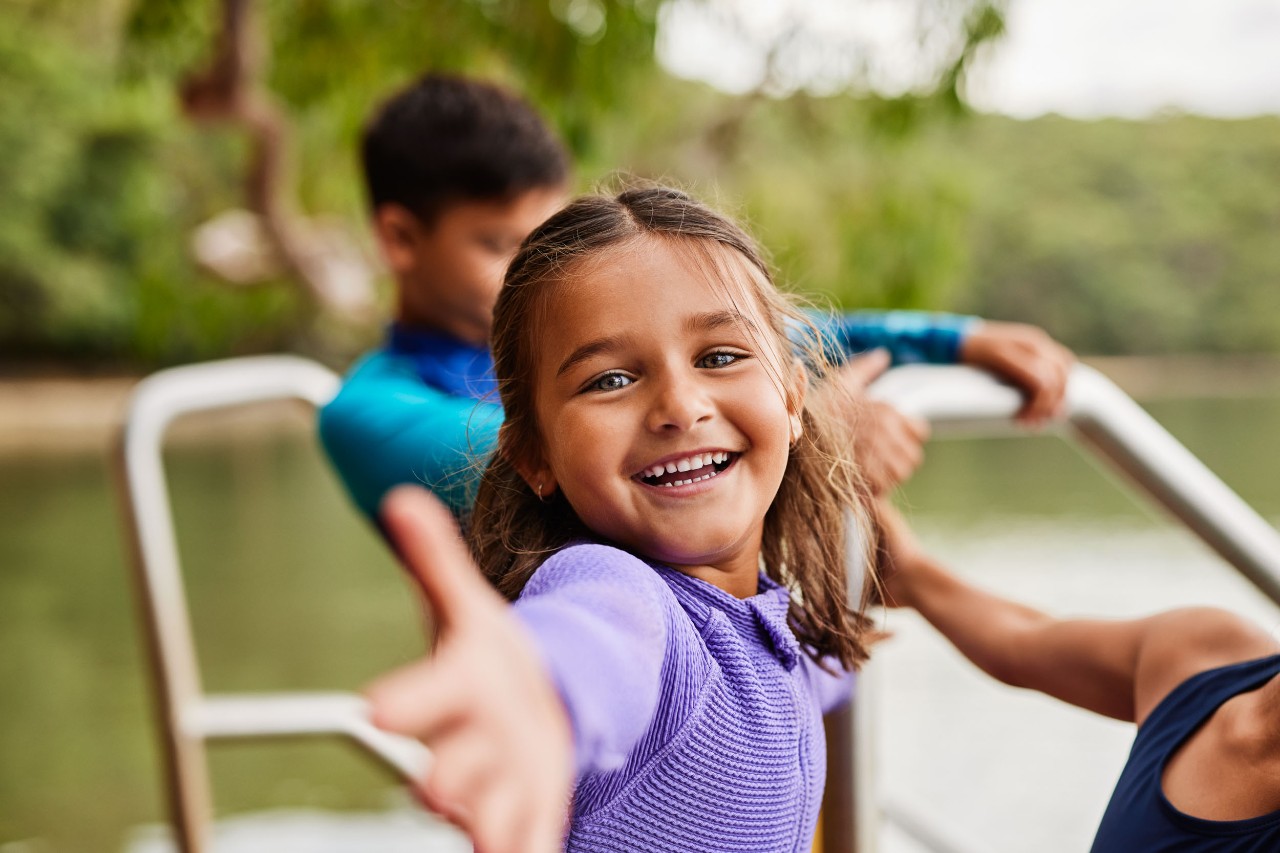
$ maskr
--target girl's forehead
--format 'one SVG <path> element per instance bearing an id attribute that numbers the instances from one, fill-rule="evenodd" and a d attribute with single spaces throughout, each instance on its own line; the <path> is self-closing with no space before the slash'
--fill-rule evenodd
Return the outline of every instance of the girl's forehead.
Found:
<path id="1" fill-rule="evenodd" d="M 772 305 L 762 288 L 773 287 L 750 260 L 731 248 L 696 244 L 704 240 L 646 239 L 598 253 L 589 263 L 567 267 L 559 280 L 550 283 L 525 338 L 536 373 L 550 372 L 557 376 L 568 375 L 569 367 L 609 353 L 637 352 L 636 348 L 667 346 L 679 338 L 698 341 L 714 330 L 737 327 L 774 368 L 784 363 L 787 349 L 778 319 L 770 313 Z"/>
<path id="2" fill-rule="evenodd" d="M 590 300 L 626 281 L 643 282 L 647 289 L 659 288 L 670 299 L 713 299 L 758 321 L 767 321 L 767 300 L 762 298 L 764 289 L 774 287 L 761 270 L 742 253 L 715 240 L 674 236 L 642 235 L 572 262 L 546 294 L 547 308 L 554 310 L 571 302 Z M 636 304 L 635 309 L 644 310 L 644 304 Z"/>

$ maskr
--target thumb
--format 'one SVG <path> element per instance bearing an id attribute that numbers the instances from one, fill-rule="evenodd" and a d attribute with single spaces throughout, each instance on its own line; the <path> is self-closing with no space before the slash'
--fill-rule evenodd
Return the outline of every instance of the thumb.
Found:
<path id="1" fill-rule="evenodd" d="M 888 350 L 882 347 L 861 354 L 848 360 L 840 369 L 842 381 L 846 388 L 853 389 L 864 389 L 888 369 L 892 362 L 892 357 Z"/>
<path id="2" fill-rule="evenodd" d="M 442 503 L 422 488 L 414 486 L 400 486 L 390 492 L 380 505 L 381 520 L 402 562 L 410 571 L 423 591 L 438 624 L 443 626 L 452 622 L 466 603 L 474 598 L 476 591 L 476 570 L 452 516 Z"/>

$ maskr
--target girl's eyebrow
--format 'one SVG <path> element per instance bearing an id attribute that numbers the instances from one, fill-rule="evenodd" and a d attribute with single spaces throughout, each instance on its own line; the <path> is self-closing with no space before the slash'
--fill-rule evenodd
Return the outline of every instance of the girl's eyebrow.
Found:
<path id="1" fill-rule="evenodd" d="M 749 333 L 755 333 L 757 324 L 739 312 L 730 310 L 719 310 L 692 315 L 685 320 L 684 326 L 688 332 L 703 332 L 714 331 L 728 327 L 746 328 Z M 561 376 L 583 361 L 600 354 L 614 351 L 623 347 L 625 337 L 614 335 L 594 339 L 576 348 L 558 367 L 556 375 Z"/>
<path id="2" fill-rule="evenodd" d="M 557 377 L 561 376 L 578 364 L 596 355 L 616 350 L 622 347 L 623 340 L 622 336 L 607 336 L 592 340 L 576 348 L 560 365 L 557 371 Z"/>
<path id="3" fill-rule="evenodd" d="M 733 310 L 722 310 L 702 313 L 686 318 L 685 327 L 688 332 L 701 332 L 714 331 L 731 326 L 741 327 L 754 334 L 757 330 L 756 324 L 749 318 L 740 312 Z"/>

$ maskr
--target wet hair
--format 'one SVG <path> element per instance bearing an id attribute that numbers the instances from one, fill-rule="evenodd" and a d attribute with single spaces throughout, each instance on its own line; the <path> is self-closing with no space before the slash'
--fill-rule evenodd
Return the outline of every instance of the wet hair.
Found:
<path id="1" fill-rule="evenodd" d="M 569 158 L 562 144 L 530 104 L 512 92 L 488 82 L 440 74 L 428 74 L 384 103 L 366 126 L 362 139 L 361 156 L 370 206 L 374 210 L 387 203 L 401 204 L 429 226 L 448 205 L 462 201 L 509 199 L 532 189 L 563 186 L 567 181 Z"/>
<path id="2" fill-rule="evenodd" d="M 659 241 L 697 262 L 712 283 L 743 282 L 746 298 L 755 298 L 768 327 L 755 333 L 772 338 L 763 342 L 785 372 L 797 349 L 787 330 L 807 327 L 814 352 L 804 352 L 812 377 L 822 377 L 823 365 L 816 329 L 773 285 L 768 267 L 754 241 L 731 221 L 678 190 L 662 187 L 630 188 L 615 196 L 582 196 L 541 225 L 525 240 L 509 267 L 495 311 L 491 343 L 505 417 L 497 448 L 482 477 L 470 531 L 472 549 L 485 575 L 508 599 L 516 598 L 539 565 L 551 553 L 576 539 L 594 538 L 559 491 L 543 502 L 522 479 L 513 461 L 541 459 L 543 443 L 535 413 L 534 384 L 541 320 L 550 295 L 564 282 L 589 282 L 593 262 L 612 253 L 641 248 L 644 241 Z M 804 433 L 792 446 L 783 480 L 764 520 L 762 550 L 764 572 L 792 593 L 789 621 L 798 639 L 815 660 L 834 659 L 849 670 L 865 659 L 870 636 L 865 609 L 873 582 L 863 582 L 863 597 L 856 607 L 849 606 L 846 564 L 871 541 L 867 493 L 851 458 L 850 435 L 823 409 L 823 394 L 809 393 L 800 415 Z M 791 410 L 797 408 L 786 376 L 774 377 Z M 870 565 L 864 557 L 853 564 Z"/>

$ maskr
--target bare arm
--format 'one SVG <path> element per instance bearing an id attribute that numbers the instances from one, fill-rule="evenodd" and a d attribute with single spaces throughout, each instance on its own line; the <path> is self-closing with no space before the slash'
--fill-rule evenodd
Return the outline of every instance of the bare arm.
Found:
<path id="1" fill-rule="evenodd" d="M 1143 638 L 1135 675 L 1135 722 L 1141 724 L 1164 697 L 1184 680 L 1202 671 L 1280 652 L 1280 643 L 1253 623 L 1230 612 L 1214 608 L 1198 607 L 1170 611 L 1151 618 Z"/>
<path id="2" fill-rule="evenodd" d="M 1077 706 L 1117 719 L 1139 722 L 1181 681 L 1203 670 L 1277 652 L 1277 643 L 1245 620 L 1224 611 L 1207 608 L 1182 609 L 1133 620 L 1060 619 L 973 586 L 950 572 L 918 548 L 905 524 L 892 508 L 881 511 L 887 574 L 884 586 L 891 605 L 913 607 L 981 670 L 1010 685 L 1037 690 Z"/>

